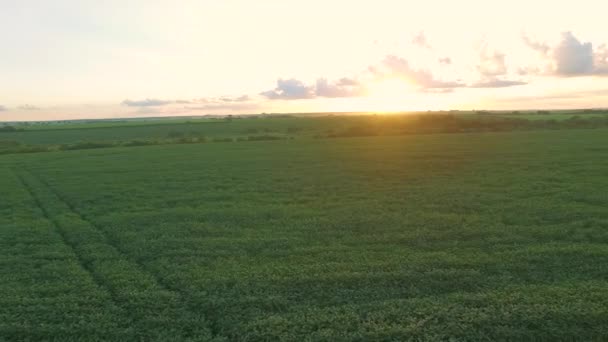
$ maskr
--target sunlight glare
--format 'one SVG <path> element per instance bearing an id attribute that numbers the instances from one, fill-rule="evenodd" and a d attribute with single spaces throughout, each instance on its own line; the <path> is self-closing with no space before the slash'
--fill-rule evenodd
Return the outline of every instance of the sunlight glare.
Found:
<path id="1" fill-rule="evenodd" d="M 386 112 L 402 110 L 408 107 L 408 101 L 416 90 L 412 83 L 402 79 L 387 79 L 376 82 L 369 85 L 369 98 L 374 104 L 376 110 Z"/>

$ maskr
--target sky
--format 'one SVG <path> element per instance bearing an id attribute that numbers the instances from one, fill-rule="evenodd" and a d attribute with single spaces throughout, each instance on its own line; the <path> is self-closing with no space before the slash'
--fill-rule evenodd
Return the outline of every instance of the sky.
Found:
<path id="1" fill-rule="evenodd" d="M 608 107 L 608 30 L 605 19 L 608 3 L 600 0 L 559 1 L 537 0 L 486 1 L 410 0 L 299 0 L 179 0 L 0 0 L 0 121 L 47 120 L 149 116 L 267 113 L 274 112 L 391 111 L 461 109 L 495 109 L 500 110 L 594 108 Z"/>

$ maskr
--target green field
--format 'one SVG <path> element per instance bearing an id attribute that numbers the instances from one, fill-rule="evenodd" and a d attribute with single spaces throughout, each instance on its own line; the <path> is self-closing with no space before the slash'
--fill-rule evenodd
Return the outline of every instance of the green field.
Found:
<path id="1" fill-rule="evenodd" d="M 0 135 L 0 139 L 43 145 L 86 141 L 164 138 L 175 130 L 219 137 L 258 134 L 292 135 L 292 139 L 222 143 L 169 144 L 0 155 L 0 341 L 263 341 L 608 340 L 608 129 L 540 129 L 448 134 L 396 134 L 314 139 L 316 134 L 348 128 L 353 119 L 321 118 L 248 119 L 242 122 L 211 122 L 21 131 Z"/>
<path id="2" fill-rule="evenodd" d="M 92 121 L 57 123 L 50 124 L 30 123 L 13 124 L 15 131 L 5 131 L 6 127 L 0 126 L 0 154 L 4 154 L 5 145 L 20 145 L 18 149 L 71 149 L 77 145 L 84 145 L 73 149 L 88 148 L 86 144 L 94 143 L 101 147 L 112 145 L 147 144 L 166 144 L 190 142 L 194 139 L 197 142 L 231 141 L 255 138 L 273 137 L 282 139 L 343 137 L 440 133 L 493 132 L 497 131 L 596 128 L 608 127 L 608 112 L 596 112 L 584 114 L 577 112 L 555 112 L 541 115 L 530 112 L 523 112 L 516 114 L 499 112 L 484 114 L 470 112 L 400 113 L 385 115 L 371 114 L 349 115 L 320 114 L 316 115 L 247 116 L 231 118 L 165 119 L 153 119 L 129 121 Z"/>

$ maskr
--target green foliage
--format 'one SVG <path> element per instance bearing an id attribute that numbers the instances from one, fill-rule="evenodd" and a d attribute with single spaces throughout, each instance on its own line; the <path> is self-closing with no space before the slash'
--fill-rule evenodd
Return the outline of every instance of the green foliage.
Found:
<path id="1" fill-rule="evenodd" d="M 9 125 L 2 125 L 4 126 L 0 126 L 0 133 L 7 132 L 15 132 L 21 130 L 13 126 Z"/>
<path id="2" fill-rule="evenodd" d="M 481 115 L 477 114 L 455 113 L 444 113 L 378 115 L 312 116 L 280 116 L 266 117 L 262 120 L 250 118 L 187 121 L 179 123 L 171 122 L 165 124 L 145 122 L 138 126 L 130 122 L 116 122 L 110 127 L 100 127 L 95 123 L 69 126 L 65 129 L 52 128 L 44 130 L 37 126 L 28 130 L 11 133 L 11 141 L 17 142 L 18 146 L 7 147 L 0 144 L 0 154 L 105 148 L 132 146 L 200 143 L 209 142 L 219 142 L 306 139 L 362 137 L 392 135 L 487 132 L 525 130 L 568 129 L 590 129 L 608 127 L 608 115 L 598 111 L 589 112 L 585 111 L 555 114 L 513 113 L 506 114 L 484 111 Z"/>
<path id="3" fill-rule="evenodd" d="M 78 142 L 80 143 L 62 145 L 59 149 L 66 150 L 73 150 L 88 149 L 103 148 L 112 147 L 114 144 L 110 142 Z"/>
<path id="4" fill-rule="evenodd" d="M 607 295 L 608 263 L 607 158 L 608 130 L 558 130 L 384 136 L 391 126 L 402 132 L 401 122 L 379 119 L 374 136 L 344 139 L 300 139 L 290 142 L 156 144 L 157 140 L 133 140 L 129 132 L 112 148 L 0 156 L 0 336 L 0 340 L 105 341 L 271 341 L 608 340 Z M 362 117 L 324 127 L 337 133 L 373 120 Z M 433 118 L 406 121 L 424 129 L 438 127 Z M 459 120 L 441 117 L 441 129 L 461 128 Z M 1 144 L 13 148 L 20 143 L 6 142 Z M 578 118 L 564 125 L 580 125 Z M 263 124 L 273 119 L 256 119 Z"/>

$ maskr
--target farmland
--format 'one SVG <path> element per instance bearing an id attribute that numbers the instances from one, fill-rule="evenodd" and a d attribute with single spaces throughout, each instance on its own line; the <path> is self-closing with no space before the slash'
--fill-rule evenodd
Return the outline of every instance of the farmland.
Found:
<path id="1" fill-rule="evenodd" d="M 98 341 L 103 340 L 213 341 L 512 340 L 604 340 L 608 338 L 608 200 L 608 131 L 600 114 L 595 118 L 546 128 L 540 124 L 509 124 L 510 129 L 468 131 L 457 124 L 458 132 L 430 131 L 425 134 L 395 134 L 393 123 L 371 124 L 374 130 L 351 130 L 378 118 L 360 117 L 286 118 L 164 123 L 151 125 L 69 126 L 64 129 L 27 129 L 0 135 L 0 139 L 44 147 L 91 141 L 120 141 L 193 137 L 230 138 L 230 143 L 169 143 L 89 149 L 49 150 L 39 153 L 8 153 L 0 156 L 0 340 Z M 268 135 L 284 137 L 274 140 L 236 138 Z"/>

